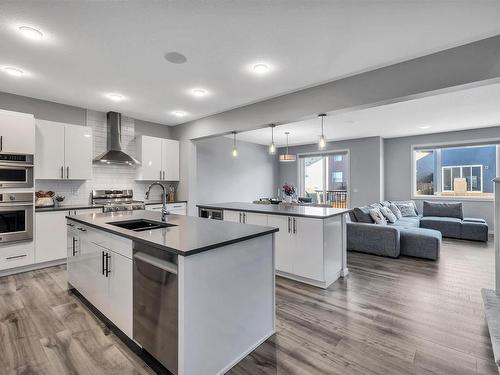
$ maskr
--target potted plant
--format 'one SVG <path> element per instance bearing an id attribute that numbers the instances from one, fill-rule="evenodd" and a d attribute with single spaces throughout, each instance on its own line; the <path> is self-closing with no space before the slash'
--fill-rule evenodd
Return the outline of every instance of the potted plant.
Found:
<path id="1" fill-rule="evenodd" d="M 292 184 L 285 183 L 282 188 L 285 195 L 285 202 L 287 203 L 291 203 L 292 201 L 292 197 L 295 193 L 296 190 L 295 189 L 294 185 Z"/>

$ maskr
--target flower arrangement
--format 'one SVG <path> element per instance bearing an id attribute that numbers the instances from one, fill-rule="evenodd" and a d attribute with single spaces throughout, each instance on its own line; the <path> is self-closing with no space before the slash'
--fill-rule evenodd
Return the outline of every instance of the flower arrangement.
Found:
<path id="1" fill-rule="evenodd" d="M 291 196 L 296 193 L 294 192 L 296 191 L 294 186 L 295 185 L 286 183 L 287 184 L 284 184 L 282 188 L 283 188 L 283 192 L 288 196 Z"/>

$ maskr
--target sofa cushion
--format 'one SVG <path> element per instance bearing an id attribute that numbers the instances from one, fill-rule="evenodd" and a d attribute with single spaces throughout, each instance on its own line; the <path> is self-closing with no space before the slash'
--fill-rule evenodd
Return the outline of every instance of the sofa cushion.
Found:
<path id="1" fill-rule="evenodd" d="M 435 260 L 439 258 L 442 234 L 437 230 L 418 228 L 402 228 L 400 231 L 400 254 L 410 256 Z"/>
<path id="2" fill-rule="evenodd" d="M 485 222 L 481 222 L 467 221 L 464 220 L 462 223 L 461 232 L 461 238 L 467 240 L 479 241 L 488 242 L 488 226 Z"/>
<path id="3" fill-rule="evenodd" d="M 369 211 L 371 217 L 375 223 L 376 224 L 382 225 L 386 225 L 387 223 L 387 221 L 385 217 L 382 213 L 379 208 L 373 208 Z"/>
<path id="4" fill-rule="evenodd" d="M 384 206 L 385 207 L 380 208 L 381 213 L 382 213 L 387 220 L 387 221 L 391 223 L 395 223 L 398 219 L 397 218 L 394 214 L 389 208 Z"/>
<path id="5" fill-rule="evenodd" d="M 353 209 L 354 214 L 356 218 L 357 222 L 366 223 L 374 223 L 373 219 L 371 218 L 369 210 L 373 208 L 369 206 L 363 206 L 361 207 L 357 207 Z"/>
<path id="6" fill-rule="evenodd" d="M 397 205 L 399 209 L 401 212 L 402 217 L 416 217 L 417 215 L 417 213 L 414 207 L 415 206 L 410 203 L 402 203 L 398 205 Z"/>
<path id="7" fill-rule="evenodd" d="M 423 216 L 425 217 L 429 216 L 442 217 L 451 217 L 456 218 L 463 219 L 463 210 L 461 202 L 439 202 L 423 201 Z"/>
<path id="8" fill-rule="evenodd" d="M 397 219 L 401 219 L 402 217 L 401 211 L 399 209 L 395 204 L 391 203 L 388 207 L 393 212 Z"/>
<path id="9" fill-rule="evenodd" d="M 463 220 L 463 222 L 474 222 L 481 223 L 485 223 L 487 222 L 483 219 L 476 218 L 472 218 L 464 217 Z"/>
<path id="10" fill-rule="evenodd" d="M 398 220 L 395 223 L 391 224 L 398 227 L 409 228 L 418 228 L 420 225 L 420 219 L 419 215 L 414 217 L 404 217 Z"/>
<path id="11" fill-rule="evenodd" d="M 351 222 L 357 222 L 357 219 L 352 209 L 350 212 L 349 210 L 349 217 Z"/>
<path id="12" fill-rule="evenodd" d="M 440 231 L 443 237 L 461 238 L 461 232 L 462 220 L 458 218 L 446 217 L 427 216 L 421 218 L 420 223 L 420 228 L 434 229 Z"/>
<path id="13" fill-rule="evenodd" d="M 409 204 L 413 205 L 415 211 L 418 216 L 419 212 L 417 208 L 416 203 L 412 200 L 403 200 L 401 201 L 391 201 L 391 203 L 395 204 L 399 209 L 399 205 L 405 204 Z"/>

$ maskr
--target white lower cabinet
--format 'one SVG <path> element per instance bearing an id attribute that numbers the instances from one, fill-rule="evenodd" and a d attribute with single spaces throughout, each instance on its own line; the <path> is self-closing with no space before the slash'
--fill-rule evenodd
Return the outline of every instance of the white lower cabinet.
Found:
<path id="1" fill-rule="evenodd" d="M 93 209 L 66 210 L 62 211 L 44 211 L 36 212 L 35 217 L 35 251 L 34 262 L 39 263 L 57 260 L 66 258 L 67 254 L 66 243 L 67 245 L 67 229 L 66 216 L 71 216 L 86 213 L 95 213 L 102 212 L 102 209 Z"/>
<path id="2" fill-rule="evenodd" d="M 224 221 L 236 222 L 240 223 L 258 225 L 266 226 L 268 222 L 268 215 L 256 213 L 246 212 L 241 211 L 223 210 L 223 217 Z"/>
<path id="3" fill-rule="evenodd" d="M 268 225 L 271 227 L 276 227 L 280 229 L 275 235 L 275 261 L 276 269 L 280 271 L 291 273 L 293 272 L 293 268 L 295 249 L 295 244 L 291 235 L 291 218 L 287 216 L 273 215 L 268 215 Z"/>
<path id="4" fill-rule="evenodd" d="M 295 238 L 296 247 L 295 248 L 295 257 L 297 260 L 293 265 L 293 273 L 299 276 L 316 280 L 324 280 L 324 254 L 323 231 L 323 220 L 308 218 L 298 217 L 293 219 L 292 224 L 292 234 Z"/>
<path id="5" fill-rule="evenodd" d="M 122 331 L 132 339 L 133 315 L 132 317 L 133 302 L 132 298 L 133 282 L 132 242 L 119 237 L 81 225 L 68 219 L 68 224 L 73 224 L 69 228 L 67 236 L 68 242 L 67 248 L 68 264 L 67 270 L 68 274 L 68 282 L 75 288 Z M 109 248 L 118 249 L 120 253 L 110 250 Z M 100 243 L 95 243 L 97 238 Z"/>
<path id="6" fill-rule="evenodd" d="M 24 242 L 15 243 L 7 244 L 2 244 L 1 248 L 0 257 L 0 270 L 6 270 L 11 268 L 15 268 L 30 265 L 34 263 L 34 245 L 33 241 L 29 242 Z"/>

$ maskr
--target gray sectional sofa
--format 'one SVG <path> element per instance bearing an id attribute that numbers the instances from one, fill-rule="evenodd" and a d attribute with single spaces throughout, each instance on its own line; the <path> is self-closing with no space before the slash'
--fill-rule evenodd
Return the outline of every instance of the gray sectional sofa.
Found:
<path id="1" fill-rule="evenodd" d="M 435 260 L 439 258 L 442 236 L 473 240 L 488 241 L 488 227 L 485 221 L 481 219 L 463 218 L 461 203 L 450 203 L 424 202 L 424 212 L 420 215 L 414 201 L 385 201 L 353 209 L 350 213 L 350 220 L 347 224 L 347 249 L 351 251 L 357 251 L 396 258 L 400 255 L 404 255 Z M 374 208 L 387 207 L 392 203 L 399 205 L 412 205 L 414 209 L 413 216 L 404 216 L 398 219 L 394 223 L 380 224 L 375 224 L 369 211 Z"/>

